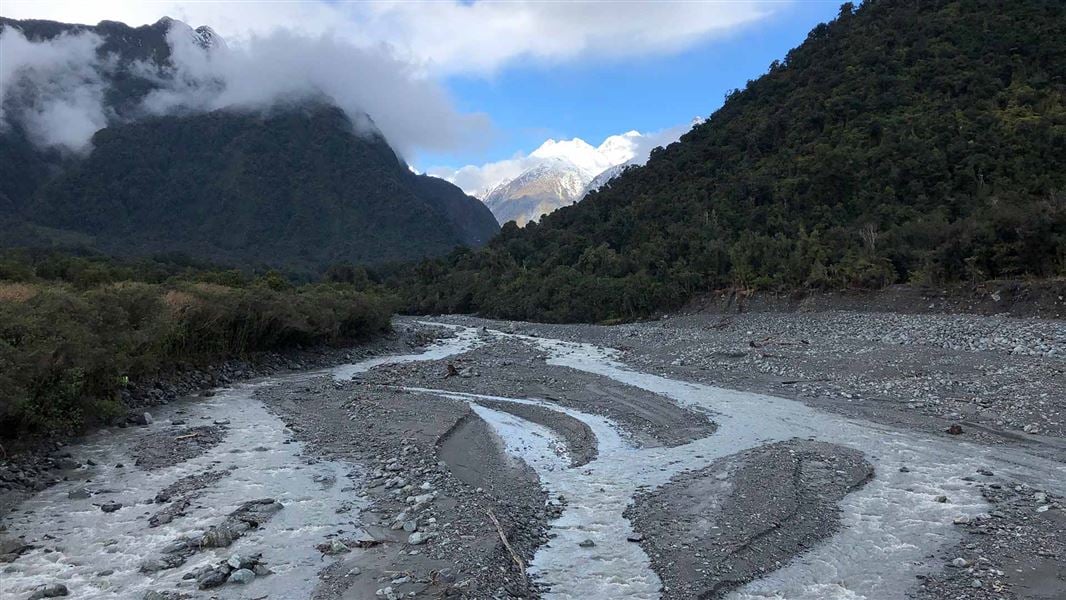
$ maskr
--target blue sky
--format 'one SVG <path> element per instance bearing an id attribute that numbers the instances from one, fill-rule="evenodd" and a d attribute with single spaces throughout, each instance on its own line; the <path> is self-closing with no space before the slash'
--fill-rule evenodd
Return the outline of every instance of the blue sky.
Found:
<path id="1" fill-rule="evenodd" d="M 633 129 L 645 132 L 661 130 L 710 114 L 721 105 L 726 91 L 740 86 L 764 73 L 773 60 L 783 58 L 787 51 L 801 43 L 813 26 L 836 17 L 840 1 L 772 3 L 773 15 L 677 53 L 640 58 L 587 60 L 552 65 L 514 64 L 493 75 L 456 75 L 443 80 L 462 112 L 487 112 L 494 130 L 480 145 L 443 152 L 420 152 L 414 160 L 417 167 L 446 166 L 455 167 L 507 158 L 518 152 L 530 152 L 548 138 L 563 139 L 579 137 L 595 145 L 608 136 Z"/>

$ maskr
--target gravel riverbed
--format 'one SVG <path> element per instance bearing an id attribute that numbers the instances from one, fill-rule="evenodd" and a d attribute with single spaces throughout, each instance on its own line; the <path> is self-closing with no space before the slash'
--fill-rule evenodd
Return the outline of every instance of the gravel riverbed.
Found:
<path id="1" fill-rule="evenodd" d="M 241 597 L 241 590 L 291 589 L 314 598 L 678 598 L 860 597 L 875 598 L 1058 598 L 1066 596 L 1066 519 L 1062 497 L 1066 482 L 1066 328 L 1060 321 L 984 316 L 829 311 L 814 313 L 691 314 L 616 326 L 526 324 L 463 317 L 399 318 L 393 341 L 333 355 L 335 364 L 364 359 L 353 366 L 264 380 L 238 397 L 274 417 L 211 419 L 196 403 L 219 401 L 210 395 L 148 410 L 147 424 L 121 439 L 124 467 L 90 465 L 96 446 L 69 445 L 41 471 L 53 486 L 15 507 L 0 526 L 5 574 L 39 588 L 3 588 L 19 599 L 65 586 L 74 598 L 106 583 L 151 589 L 152 598 Z M 100 519 L 121 518 L 131 537 L 164 536 L 134 572 L 111 575 L 102 544 L 98 566 L 73 566 L 33 579 L 45 555 L 65 565 L 70 524 L 50 533 L 40 511 L 62 511 L 66 501 L 77 512 L 91 505 Z M 253 497 L 256 457 L 291 461 L 281 472 L 314 483 L 300 492 L 283 486 L 270 498 Z M 317 556 L 313 582 L 297 583 L 312 563 L 279 559 L 286 551 Z M 298 530 L 299 549 L 269 546 Z M 259 443 L 243 427 L 277 427 Z M 117 485 L 132 485 L 151 497 L 134 500 Z M 197 582 L 217 579 L 221 587 L 200 591 Z M 291 521 L 303 513 L 322 526 Z M 90 542 L 77 557 L 92 556 Z"/>

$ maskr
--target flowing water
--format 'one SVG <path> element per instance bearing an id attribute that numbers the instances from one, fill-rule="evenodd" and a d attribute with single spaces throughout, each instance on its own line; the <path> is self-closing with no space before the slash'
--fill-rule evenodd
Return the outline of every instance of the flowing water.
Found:
<path id="1" fill-rule="evenodd" d="M 640 448 L 608 419 L 537 399 L 494 397 L 415 388 L 420 394 L 464 400 L 498 432 L 509 452 L 530 464 L 553 499 L 565 499 L 563 514 L 550 525 L 555 536 L 536 553 L 528 571 L 547 587 L 546 599 L 658 599 L 661 583 L 639 545 L 627 541 L 634 531 L 622 514 L 637 492 L 661 486 L 681 471 L 702 468 L 716 459 L 767 443 L 799 437 L 841 444 L 863 451 L 876 468 L 876 478 L 841 501 L 842 527 L 832 538 L 781 569 L 732 593 L 737 599 L 886 599 L 902 597 L 915 575 L 930 570 L 925 557 L 957 539 L 952 520 L 987 510 L 975 485 L 964 480 L 981 467 L 1059 493 L 1066 493 L 1066 466 L 1017 451 L 948 441 L 816 411 L 799 402 L 674 380 L 629 369 L 619 361 L 618 352 L 590 345 L 457 327 L 456 336 L 415 354 L 378 358 L 332 369 L 267 379 L 222 390 L 212 398 L 170 405 L 158 412 L 151 427 L 100 432 L 72 450 L 81 460 L 91 459 L 99 466 L 83 468 L 80 480 L 61 483 L 26 501 L 4 521 L 11 534 L 39 547 L 6 567 L 0 578 L 0 597 L 22 599 L 38 584 L 66 583 L 75 598 L 139 598 L 145 590 L 176 588 L 182 573 L 232 555 L 259 552 L 276 574 L 257 579 L 247 586 L 226 586 L 211 592 L 219 598 L 308 598 L 324 562 L 314 546 L 333 534 L 355 533 L 364 501 L 357 493 L 362 475 L 358 465 L 309 458 L 283 425 L 253 396 L 256 388 L 328 373 L 342 380 L 381 364 L 440 359 L 467 351 L 491 337 L 511 337 L 547 352 L 550 364 L 596 374 L 667 397 L 681 405 L 712 414 L 719 427 L 713 435 L 675 448 Z M 205 531 L 245 500 L 274 497 L 286 507 L 263 527 L 252 530 L 227 549 L 197 553 L 181 568 L 150 574 L 139 573 L 138 566 L 172 540 Z M 190 461 L 148 472 L 132 467 L 131 449 L 178 417 L 193 425 L 228 419 L 228 434 L 222 443 Z M 598 457 L 586 465 L 570 469 L 566 445 L 548 429 L 512 415 L 477 404 L 484 399 L 537 404 L 583 421 L 597 437 Z M 147 525 L 156 492 L 183 476 L 224 468 L 230 474 L 204 490 L 182 518 L 154 529 Z M 86 485 L 101 492 L 89 499 L 71 500 L 67 493 Z M 123 509 L 105 516 L 96 505 L 109 499 L 123 503 Z M 578 546 L 585 539 L 596 543 L 591 549 Z M 948 504 L 935 501 L 942 494 L 952 498 Z"/>
<path id="2" fill-rule="evenodd" d="M 152 426 L 101 431 L 70 450 L 83 462 L 91 460 L 96 466 L 83 467 L 70 478 L 25 501 L 4 520 L 9 534 L 37 547 L 0 571 L 0 598 L 23 599 L 41 584 L 64 583 L 76 599 L 139 598 L 148 590 L 175 590 L 184 574 L 206 564 L 216 564 L 235 553 L 243 556 L 260 552 L 274 575 L 257 578 L 246 586 L 228 585 L 211 591 L 217 598 L 308 598 L 318 580 L 317 574 L 326 564 L 315 546 L 332 535 L 355 533 L 366 501 L 357 494 L 362 474 L 358 465 L 309 458 L 279 418 L 270 413 L 255 396 L 256 388 L 301 380 L 327 373 L 344 379 L 382 364 L 438 359 L 469 350 L 477 341 L 476 332 L 462 331 L 455 337 L 433 345 L 418 353 L 376 358 L 327 370 L 289 375 L 221 389 L 211 398 L 175 403 L 157 410 Z M 150 574 L 140 573 L 140 565 L 174 540 L 197 535 L 218 524 L 244 501 L 271 497 L 285 505 L 266 525 L 248 532 L 229 547 L 197 553 L 181 567 Z M 196 458 L 165 468 L 147 471 L 135 467 L 131 450 L 180 419 L 193 426 L 228 421 L 225 440 Z M 184 476 L 226 470 L 230 473 L 205 489 L 181 518 L 151 529 L 147 518 L 161 507 L 152 501 L 157 492 Z M 67 494 L 83 487 L 99 492 L 88 499 L 70 499 Z M 102 514 L 99 503 L 117 501 L 124 506 L 112 514 Z M 188 580 L 180 589 L 192 591 Z M 184 431 L 175 427 L 173 436 Z"/>
<path id="3" fill-rule="evenodd" d="M 595 374 L 670 398 L 683 406 L 711 413 L 720 427 L 713 435 L 678 447 L 637 449 L 607 419 L 534 399 L 513 399 L 429 390 L 415 391 L 477 403 L 479 399 L 532 403 L 563 412 L 586 423 L 596 435 L 599 448 L 597 460 L 571 470 L 548 450 L 560 442 L 538 442 L 552 434 L 515 416 L 478 407 L 478 413 L 498 430 L 512 452 L 536 469 L 548 492 L 565 497 L 567 504 L 562 516 L 551 524 L 553 539 L 536 553 L 529 572 L 550 588 L 545 599 L 658 598 L 660 583 L 639 546 L 627 541 L 633 530 L 622 514 L 639 490 L 657 488 L 682 471 L 702 468 L 716 459 L 764 444 L 796 438 L 814 439 L 860 449 L 876 469 L 876 478 L 841 501 L 842 527 L 831 539 L 779 570 L 732 593 L 736 599 L 902 599 L 917 575 L 931 569 L 925 558 L 957 539 L 954 519 L 977 516 L 987 508 L 976 486 L 969 481 L 980 467 L 1059 493 L 1066 491 L 1066 465 L 1035 457 L 1020 451 L 944 440 L 819 411 L 796 401 L 675 380 L 631 370 L 618 361 L 619 352 L 586 344 L 492 332 L 496 336 L 521 340 L 548 353 L 548 363 Z M 593 553 L 578 545 L 587 538 L 595 543 Z M 939 495 L 949 496 L 951 503 L 936 502 Z"/>

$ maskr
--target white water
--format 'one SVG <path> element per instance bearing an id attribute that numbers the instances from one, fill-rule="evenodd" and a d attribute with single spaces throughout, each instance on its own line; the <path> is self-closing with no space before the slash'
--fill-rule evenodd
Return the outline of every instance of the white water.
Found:
<path id="1" fill-rule="evenodd" d="M 223 560 L 235 553 L 246 555 L 259 552 L 275 574 L 258 578 L 246 586 L 230 584 L 210 591 L 215 598 L 308 598 L 318 580 L 317 573 L 326 565 L 315 546 L 335 534 L 352 534 L 360 527 L 359 514 L 367 501 L 355 493 L 362 476 L 356 464 L 307 459 L 299 442 L 286 443 L 291 436 L 283 422 L 271 413 L 253 396 L 256 388 L 301 380 L 327 372 L 344 379 L 382 364 L 440 359 L 469 350 L 478 338 L 476 332 L 461 331 L 457 337 L 438 342 L 420 353 L 376 358 L 329 370 L 273 378 L 220 390 L 211 398 L 173 404 L 155 412 L 156 423 L 148 427 L 101 431 L 69 450 L 81 461 L 91 460 L 99 466 L 80 468 L 77 475 L 40 493 L 20 505 L 4 521 L 10 537 L 20 537 L 37 547 L 0 571 L 0 599 L 22 600 L 41 584 L 64 583 L 74 599 L 139 598 L 148 590 L 195 592 L 195 582 L 180 579 L 198 566 Z M 285 506 L 264 526 L 249 531 L 228 548 L 200 552 L 177 568 L 150 574 L 139 573 L 140 564 L 172 541 L 200 533 L 217 524 L 246 500 L 273 497 Z M 183 419 L 191 426 L 229 419 L 229 430 L 223 442 L 192 460 L 149 472 L 136 468 L 129 453 L 141 440 L 170 428 L 170 420 Z M 151 503 L 156 493 L 183 476 L 227 468 L 232 473 L 205 489 L 186 511 L 188 515 L 156 528 L 148 528 L 148 517 L 164 506 Z M 68 499 L 68 492 L 84 487 L 94 490 L 115 490 L 82 500 Z M 97 505 L 112 500 L 123 504 L 122 510 L 104 514 Z M 182 428 L 172 428 L 174 436 L 182 434 Z M 111 569 L 114 574 L 97 575 Z"/>
<path id="2" fill-rule="evenodd" d="M 569 414 L 588 424 L 598 438 L 599 457 L 584 467 L 568 469 L 542 456 L 544 451 L 531 440 L 546 435 L 539 426 L 484 408 L 476 409 L 508 442 L 508 447 L 536 469 L 549 493 L 566 496 L 567 508 L 551 526 L 554 538 L 537 552 L 530 566 L 531 574 L 549 587 L 548 599 L 658 598 L 660 583 L 638 545 L 625 541 L 633 530 L 622 514 L 638 490 L 660 486 L 682 471 L 700 468 L 716 459 L 767 443 L 800 437 L 840 444 L 861 450 L 876 469 L 875 479 L 842 501 L 842 529 L 830 539 L 783 568 L 732 593 L 733 598 L 748 600 L 769 598 L 806 599 L 902 599 L 917 575 L 931 569 L 925 558 L 958 539 L 953 519 L 979 515 L 987 508 L 975 484 L 962 478 L 977 477 L 977 468 L 989 468 L 1000 474 L 1060 493 L 1066 490 L 1066 465 L 1034 457 L 1023 452 L 944 440 L 821 412 L 795 401 L 679 381 L 630 370 L 618 362 L 618 352 L 590 345 L 492 332 L 531 344 L 549 353 L 548 363 L 592 373 L 665 396 L 687 407 L 712 413 L 720 428 L 711 436 L 679 447 L 639 449 L 628 443 L 606 419 L 538 400 L 502 398 L 431 390 L 415 390 L 476 403 L 479 398 L 534 403 Z M 586 538 L 595 541 L 594 548 L 581 548 L 578 543 Z M 938 495 L 948 495 L 950 503 L 937 503 Z"/>

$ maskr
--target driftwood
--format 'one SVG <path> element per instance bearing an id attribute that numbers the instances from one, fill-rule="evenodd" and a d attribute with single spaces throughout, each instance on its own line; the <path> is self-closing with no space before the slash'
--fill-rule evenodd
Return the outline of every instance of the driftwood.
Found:
<path id="1" fill-rule="evenodd" d="M 178 441 L 188 439 L 199 436 L 199 432 L 194 432 L 192 433 L 175 437 L 175 441 Z"/>
<path id="2" fill-rule="evenodd" d="M 818 378 L 820 379 L 796 380 L 786 380 L 779 383 L 782 385 L 791 385 L 800 383 L 804 383 L 825 382 L 830 380 L 826 378 Z"/>
<path id="3" fill-rule="evenodd" d="M 486 513 L 492 521 L 496 528 L 502 543 L 506 550 L 510 553 L 511 557 L 524 577 L 525 574 L 525 564 L 515 551 L 509 542 L 499 521 L 491 510 L 486 510 Z"/>

